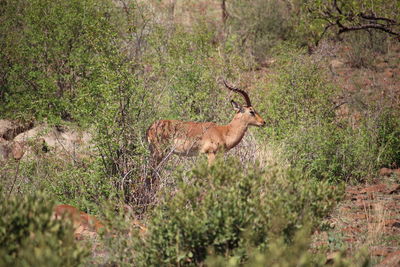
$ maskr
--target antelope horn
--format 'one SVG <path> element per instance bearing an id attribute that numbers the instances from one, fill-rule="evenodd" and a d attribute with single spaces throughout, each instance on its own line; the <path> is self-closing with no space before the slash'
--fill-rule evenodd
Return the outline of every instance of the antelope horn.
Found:
<path id="1" fill-rule="evenodd" d="M 249 107 L 253 106 L 252 105 L 249 97 L 247 93 L 244 91 L 240 89 L 236 88 L 234 88 L 228 85 L 224 79 L 223 82 L 224 84 L 228 89 L 241 94 L 244 98 L 246 102 L 246 105 Z"/>

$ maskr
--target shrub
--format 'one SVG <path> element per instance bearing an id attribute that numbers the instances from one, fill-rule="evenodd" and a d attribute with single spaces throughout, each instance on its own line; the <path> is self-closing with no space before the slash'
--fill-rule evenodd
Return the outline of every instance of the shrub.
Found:
<path id="1" fill-rule="evenodd" d="M 247 248 L 252 247 L 263 250 L 268 246 L 270 240 L 280 237 L 287 243 L 291 242 L 297 230 L 307 224 L 315 226 L 320 218 L 326 215 L 340 195 L 341 189 L 330 186 L 326 183 L 316 181 L 297 172 L 280 172 L 274 169 L 269 169 L 267 174 L 256 167 L 245 173 L 237 161 L 229 159 L 225 162 L 220 160 L 210 168 L 203 164 L 192 172 L 189 181 L 181 181 L 176 194 L 168 198 L 154 211 L 149 224 L 149 232 L 142 240 L 138 240 L 137 261 L 138 265 L 195 265 L 201 263 L 210 255 L 220 255 L 224 257 L 238 257 L 241 262 L 248 257 Z"/>
<path id="2" fill-rule="evenodd" d="M 292 3 L 288 4 L 282 1 L 268 0 L 257 0 L 255 1 L 241 0 L 228 1 L 228 11 L 229 15 L 228 24 L 232 28 L 231 33 L 239 39 L 238 45 L 251 53 L 249 54 L 259 61 L 264 59 L 274 46 L 285 40 L 290 39 L 294 33 L 294 27 L 296 16 L 292 15 L 294 6 Z"/>
<path id="3" fill-rule="evenodd" d="M 226 112 L 220 108 L 221 103 L 229 102 L 223 100 L 224 92 L 216 82 L 216 78 L 227 75 L 227 73 L 232 72 L 232 68 L 225 63 L 213 41 L 213 38 L 216 34 L 213 28 L 202 22 L 190 31 L 186 30 L 177 24 L 174 29 L 164 29 L 157 31 L 156 35 L 151 36 L 152 48 L 151 52 L 152 59 L 148 61 L 152 66 L 154 70 L 154 75 L 157 82 L 153 85 L 155 88 L 154 92 L 159 98 L 163 105 L 155 104 L 155 109 L 165 118 L 177 119 L 181 120 L 210 121 L 217 121 L 226 116 Z M 158 51 L 155 58 L 153 50 Z"/>
<path id="4" fill-rule="evenodd" d="M 111 20 L 106 16 L 112 11 L 109 1 L 94 1 L 90 0 L 80 1 L 19 0 L 17 1 L 5 1 L 2 5 L 2 9 L 1 38 L 2 48 L 0 54 L 1 59 L 2 87 L 4 91 L 0 100 L 4 103 L 0 110 L 11 117 L 20 117 L 41 119 L 46 118 L 53 121 L 78 119 L 83 111 L 91 113 L 97 109 L 98 98 L 94 101 L 91 97 L 101 95 L 98 87 L 94 90 L 88 90 L 88 83 L 92 84 L 91 89 L 102 81 L 102 76 L 97 70 L 98 65 L 107 63 L 112 57 L 115 62 L 114 48 L 111 43 L 116 32 Z M 85 106 L 80 106 L 78 99 L 85 97 Z"/>
<path id="5" fill-rule="evenodd" d="M 284 155 L 292 165 L 310 173 L 312 177 L 333 181 L 342 179 L 345 174 L 342 165 L 342 156 L 340 148 L 343 133 L 335 120 L 335 107 L 334 100 L 338 90 L 328 82 L 318 63 L 314 62 L 308 57 L 289 50 L 284 52 L 285 56 L 280 59 L 281 63 L 270 89 L 266 97 L 266 111 L 270 123 L 266 130 L 272 142 L 283 144 L 285 150 Z"/>
<path id="6" fill-rule="evenodd" d="M 359 180 L 364 180 L 374 175 L 378 169 L 383 167 L 394 168 L 400 166 L 400 122 L 398 110 L 385 103 L 385 100 L 380 103 L 370 103 L 364 106 L 357 112 L 362 112 L 363 116 L 360 119 L 358 128 L 348 128 L 347 133 L 343 141 L 343 150 L 346 155 L 346 166 L 351 175 Z"/>
<path id="7" fill-rule="evenodd" d="M 376 61 L 378 54 L 385 54 L 388 49 L 389 42 L 386 34 L 379 32 L 371 32 L 362 31 L 358 32 L 353 32 L 348 34 L 347 38 L 347 43 L 349 47 L 345 54 L 347 61 L 352 67 L 359 68 L 371 68 L 375 66 Z"/>
<path id="8" fill-rule="evenodd" d="M 53 202 L 42 193 L 37 193 L 32 195 L 5 197 L 2 193 L 0 204 L 0 265 L 5 266 L 76 266 L 84 263 L 88 254 L 88 250 L 76 243 L 74 239 L 72 224 L 67 221 L 61 220 L 53 220 L 52 213 Z"/>
<path id="9" fill-rule="evenodd" d="M 267 92 L 261 95 L 265 102 L 261 109 L 267 116 L 268 125 L 266 131 L 268 137 L 266 140 L 276 146 L 283 147 L 284 151 L 283 155 L 292 166 L 308 173 L 313 177 L 334 182 L 351 179 L 364 180 L 376 172 L 379 167 L 399 166 L 399 116 L 393 100 L 383 98 L 379 101 L 374 101 L 365 96 L 351 95 L 346 97 L 346 107 L 351 113 L 355 112 L 362 115 L 356 126 L 352 125 L 349 120 L 338 118 L 336 114 L 336 106 L 342 105 L 338 100 L 341 93 L 336 87 L 331 84 L 322 70 L 324 65 L 314 61 L 308 56 L 290 48 L 280 51 L 280 64 L 276 69 L 272 84 Z"/>
<path id="10" fill-rule="evenodd" d="M 260 266 L 324 266 L 325 261 L 324 256 L 314 253 L 311 254 L 308 250 L 310 242 L 310 230 L 307 226 L 302 229 L 297 231 L 292 242 L 289 243 L 285 242 L 283 238 L 278 238 L 275 240 L 271 240 L 267 249 L 261 251 L 255 248 L 249 248 L 249 258 L 245 264 L 241 263 L 239 257 L 232 257 L 228 259 L 222 256 L 211 256 L 207 258 L 206 263 L 207 266 L 227 266 L 231 267 L 240 266 L 252 266 L 256 267 Z"/>

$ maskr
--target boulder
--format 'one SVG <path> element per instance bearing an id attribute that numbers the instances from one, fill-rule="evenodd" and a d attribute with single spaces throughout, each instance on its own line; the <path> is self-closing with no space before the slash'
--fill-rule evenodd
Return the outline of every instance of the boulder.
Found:
<path id="1" fill-rule="evenodd" d="M 6 140 L 10 141 L 14 139 L 14 137 L 21 133 L 30 129 L 34 126 L 34 122 L 23 123 L 12 121 L 2 119 L 1 121 L 0 119 L 0 137 Z"/>
<path id="2" fill-rule="evenodd" d="M 334 60 L 331 60 L 330 64 L 331 68 L 335 69 L 342 68 L 344 65 L 345 64 L 341 61 L 337 59 L 332 59 Z"/>
<path id="3" fill-rule="evenodd" d="M 82 132 L 66 126 L 60 127 L 51 127 L 45 124 L 43 124 L 35 127 L 18 135 L 14 139 L 13 141 L 27 144 L 27 153 L 29 156 L 33 156 L 39 152 L 51 152 L 61 156 L 65 156 L 73 158 L 88 156 L 93 149 L 91 142 L 92 138 L 91 134 L 87 132 Z"/>
<path id="4" fill-rule="evenodd" d="M 25 144 L 22 142 L 12 141 L 8 141 L 2 138 L 0 138 L 0 161 L 3 161 L 8 160 L 12 158 L 16 160 L 20 160 L 23 156 L 25 152 Z"/>

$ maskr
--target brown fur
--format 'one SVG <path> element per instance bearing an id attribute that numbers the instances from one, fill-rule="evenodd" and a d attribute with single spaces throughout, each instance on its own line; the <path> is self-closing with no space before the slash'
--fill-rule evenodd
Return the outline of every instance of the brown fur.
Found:
<path id="1" fill-rule="evenodd" d="M 156 167 L 169 152 L 183 156 L 194 156 L 202 153 L 207 154 L 210 165 L 214 161 L 216 153 L 220 151 L 224 152 L 229 150 L 236 146 L 241 140 L 247 130 L 248 126 L 264 126 L 265 122 L 261 116 L 255 111 L 253 107 L 243 107 L 233 102 L 234 107 L 237 113 L 229 124 L 225 125 L 220 125 L 210 122 L 187 122 L 175 120 L 160 120 L 153 123 L 148 129 L 146 134 L 150 147 L 153 167 Z"/>
<path id="2" fill-rule="evenodd" d="M 73 206 L 65 204 L 57 205 L 53 208 L 53 214 L 55 219 L 62 219 L 67 218 L 72 221 L 75 232 L 75 236 L 79 239 L 81 235 L 82 231 L 86 230 L 87 231 L 93 231 L 99 233 L 102 228 L 106 230 L 104 224 L 99 220 L 97 218 L 79 210 Z"/>

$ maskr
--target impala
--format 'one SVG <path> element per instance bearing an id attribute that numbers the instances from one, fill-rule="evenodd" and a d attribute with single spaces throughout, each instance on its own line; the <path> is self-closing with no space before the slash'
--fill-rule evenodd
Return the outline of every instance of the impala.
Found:
<path id="1" fill-rule="evenodd" d="M 159 166 L 163 158 L 173 153 L 183 156 L 194 156 L 202 153 L 207 155 L 209 165 L 213 162 L 218 152 L 225 152 L 233 148 L 241 141 L 249 126 L 265 126 L 265 121 L 253 108 L 248 94 L 243 90 L 229 86 L 225 81 L 223 81 L 225 86 L 230 90 L 240 94 L 244 99 L 247 105 L 243 106 L 231 100 L 231 103 L 236 113 L 230 123 L 226 125 L 218 125 L 212 122 L 187 122 L 176 120 L 159 120 L 153 123 L 147 131 L 147 139 L 149 143 L 151 154 L 153 167 Z"/>

